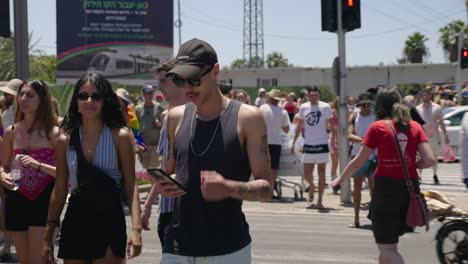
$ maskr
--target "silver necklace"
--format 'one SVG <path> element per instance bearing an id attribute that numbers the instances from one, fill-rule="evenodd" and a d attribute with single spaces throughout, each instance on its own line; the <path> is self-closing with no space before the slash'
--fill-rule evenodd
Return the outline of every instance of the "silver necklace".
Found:
<path id="1" fill-rule="evenodd" d="M 218 121 L 213 134 L 206 148 L 200 153 L 196 153 L 193 146 L 194 137 L 193 130 L 193 123 L 196 111 L 197 112 L 198 112 L 196 106 L 192 114 L 191 122 L 190 127 L 190 145 L 192 153 L 197 157 L 200 157 L 204 155 L 208 151 L 212 144 L 215 136 L 219 127 L 221 119 L 227 107 L 225 107 L 225 100 L 223 100 L 222 109 L 221 113 L 220 113 Z"/>

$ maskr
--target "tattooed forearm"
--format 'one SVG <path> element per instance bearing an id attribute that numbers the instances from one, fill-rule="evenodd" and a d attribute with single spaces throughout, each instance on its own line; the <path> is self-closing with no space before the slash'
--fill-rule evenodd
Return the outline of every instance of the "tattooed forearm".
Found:
<path id="1" fill-rule="evenodd" d="M 257 201 L 270 200 L 272 196 L 272 192 L 271 185 L 267 181 L 262 179 L 263 180 L 257 180 L 250 182 L 238 182 L 234 194 L 233 193 L 234 198 L 240 199 L 242 200 Z"/>

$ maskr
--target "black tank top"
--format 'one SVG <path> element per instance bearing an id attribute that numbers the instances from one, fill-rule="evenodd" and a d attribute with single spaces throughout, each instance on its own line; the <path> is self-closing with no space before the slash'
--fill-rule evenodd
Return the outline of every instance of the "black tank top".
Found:
<path id="1" fill-rule="evenodd" d="M 250 177 L 251 171 L 246 151 L 241 148 L 237 132 L 237 122 L 240 103 L 233 100 L 227 106 L 222 116 L 210 121 L 202 121 L 194 116 L 195 106 L 191 103 L 186 105 L 183 120 L 174 141 L 174 154 L 176 161 L 176 176 L 188 189 L 188 193 L 176 199 L 172 221 L 167 231 L 163 252 L 187 256 L 214 256 L 228 254 L 240 250 L 251 242 L 248 225 L 242 210 L 242 200 L 228 199 L 216 202 L 206 202 L 202 196 L 200 185 L 200 170 L 207 170 L 216 171 L 227 179 L 231 180 L 247 182 Z M 220 124 L 210 147 L 204 155 L 199 156 L 207 147 L 215 131 L 219 118 Z M 192 150 L 190 144 L 191 139 L 193 144 L 195 155 Z M 194 134 L 190 135 L 191 121 Z"/>

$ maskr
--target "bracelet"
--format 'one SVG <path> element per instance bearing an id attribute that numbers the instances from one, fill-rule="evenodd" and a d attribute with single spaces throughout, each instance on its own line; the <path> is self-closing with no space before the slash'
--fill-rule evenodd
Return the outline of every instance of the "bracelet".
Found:
<path id="1" fill-rule="evenodd" d="M 41 171 L 42 162 L 39 162 L 39 165 L 37 169 L 37 172 Z"/>
<path id="2" fill-rule="evenodd" d="M 60 221 L 54 220 L 49 220 L 46 222 L 51 223 L 56 223 L 56 224 Z"/>

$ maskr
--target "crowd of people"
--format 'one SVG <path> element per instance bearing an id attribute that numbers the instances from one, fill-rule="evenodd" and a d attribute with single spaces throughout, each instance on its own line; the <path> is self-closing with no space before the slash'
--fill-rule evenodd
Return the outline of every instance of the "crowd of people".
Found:
<path id="1" fill-rule="evenodd" d="M 151 229 L 150 219 L 152 206 L 159 197 L 159 216 L 157 230 L 162 250 L 161 263 L 192 263 L 202 260 L 206 263 L 251 263 L 251 238 L 247 221 L 242 209 L 242 201 L 268 201 L 279 197 L 277 182 L 283 143 L 282 133 L 293 135 L 289 151 L 300 155 L 310 204 L 319 210 L 325 208 L 326 166 L 331 161 L 330 186 L 335 194 L 339 193 L 341 181 L 353 176 L 354 221 L 349 227 L 360 227 L 359 215 L 363 183 L 371 190 L 370 220 L 381 263 L 404 263 L 397 249 L 400 236 L 409 230 L 405 223 L 409 199 L 397 146 L 401 149 L 414 189 L 419 193 L 419 178 L 422 168 L 434 167 L 433 184 L 439 184 L 437 173 L 437 154 L 443 142 L 449 143 L 440 105 L 436 104 L 431 90 L 411 91 L 405 98 L 397 88 L 375 87 L 355 98 L 347 97 L 348 115 L 347 137 L 351 143 L 349 151 L 351 161 L 338 176 L 338 98 L 331 102 L 320 101 L 320 88 L 311 86 L 297 94 L 260 88 L 254 101 L 244 90 L 226 89 L 218 82 L 219 66 L 216 51 L 208 42 L 193 38 L 181 46 L 176 57 L 164 62 L 153 70 L 158 82 L 157 86 L 145 85 L 141 91 L 141 99 L 135 103 L 124 88 L 114 89 L 106 78 L 96 73 L 86 73 L 76 82 L 68 110 L 62 117 L 46 83 L 39 80 L 11 80 L 1 90 L 0 171 L 2 210 L 1 225 L 6 239 L 0 252 L 0 261 L 11 260 L 11 245 L 15 246 L 20 263 L 54 263 L 56 255 L 66 263 L 125 263 L 125 259 L 138 256 L 142 249 L 141 231 Z M 152 181 L 152 186 L 141 209 L 135 173 L 136 156 L 144 169 L 161 168 L 182 186 L 147 175 Z M 127 205 L 131 218 L 131 229 L 127 231 L 124 210 Z M 55 254 L 53 245 L 60 229 L 59 252 Z M 317 167 L 318 187 L 314 180 L 314 167 Z M 446 138 L 439 138 L 439 126 Z M 393 130 L 397 136 L 399 142 L 393 141 Z M 303 137 L 303 144 L 295 144 Z"/>

